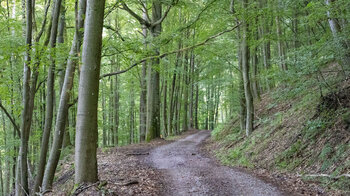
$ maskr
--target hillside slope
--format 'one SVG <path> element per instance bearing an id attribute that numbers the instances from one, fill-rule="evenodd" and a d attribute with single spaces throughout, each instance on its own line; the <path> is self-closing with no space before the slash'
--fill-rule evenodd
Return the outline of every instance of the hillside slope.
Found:
<path id="1" fill-rule="evenodd" d="M 282 173 L 301 178 L 307 183 L 315 183 L 323 186 L 326 194 L 350 194 L 350 179 L 346 176 L 350 171 L 350 132 L 349 128 L 350 118 L 350 88 L 349 81 L 345 80 L 321 91 L 315 83 L 306 78 L 294 84 L 281 85 L 274 90 L 263 95 L 261 101 L 255 103 L 255 130 L 248 138 L 240 129 L 239 118 L 235 117 L 230 123 L 213 131 L 212 135 L 213 140 L 208 148 L 214 149 L 217 157 L 226 165 L 233 166 L 245 167 L 255 171 L 261 169 L 273 173 Z"/>

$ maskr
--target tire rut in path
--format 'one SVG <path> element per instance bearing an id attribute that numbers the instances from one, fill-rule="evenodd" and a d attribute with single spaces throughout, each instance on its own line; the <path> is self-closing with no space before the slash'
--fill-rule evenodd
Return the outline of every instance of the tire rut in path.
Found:
<path id="1" fill-rule="evenodd" d="M 208 157 L 201 154 L 199 146 L 202 142 L 210 136 L 210 131 L 204 130 L 170 144 L 158 147 L 151 151 L 149 158 L 152 166 L 161 171 L 165 178 L 164 187 L 165 185 L 164 195 L 183 196 L 233 196 L 237 195 L 252 196 L 270 196 L 285 195 L 271 184 L 266 183 L 259 179 L 250 175 L 225 166 L 220 166 L 213 160 Z"/>

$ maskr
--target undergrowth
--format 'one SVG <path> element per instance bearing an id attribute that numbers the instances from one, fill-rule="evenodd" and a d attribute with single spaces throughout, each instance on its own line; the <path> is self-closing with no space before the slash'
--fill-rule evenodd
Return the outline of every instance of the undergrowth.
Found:
<path id="1" fill-rule="evenodd" d="M 267 94 L 263 95 L 262 101 L 255 104 L 258 117 L 255 121 L 257 127 L 249 137 L 245 137 L 244 131 L 240 131 L 239 118 L 235 117 L 233 121 L 227 126 L 220 126 L 212 132 L 213 139 L 219 144 L 216 152 L 217 156 L 225 165 L 255 168 L 263 168 L 271 170 L 291 173 L 310 174 L 326 174 L 332 176 L 337 176 L 350 172 L 350 133 L 349 129 L 350 125 L 350 112 L 347 97 L 350 96 L 350 87 L 343 87 L 331 89 L 323 89 L 321 92 L 316 80 L 311 78 L 294 78 L 276 88 Z M 350 189 L 350 179 L 345 177 L 337 178 L 323 177 L 309 178 L 305 177 L 304 180 L 308 181 L 317 182 L 330 189 L 340 190 L 344 193 L 349 193 Z"/>

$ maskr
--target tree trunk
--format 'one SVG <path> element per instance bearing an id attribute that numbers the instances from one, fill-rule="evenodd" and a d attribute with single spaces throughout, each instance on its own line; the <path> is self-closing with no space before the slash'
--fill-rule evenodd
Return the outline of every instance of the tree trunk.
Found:
<path id="1" fill-rule="evenodd" d="M 21 135 L 20 158 L 18 168 L 17 173 L 21 174 L 17 176 L 21 179 L 16 178 L 20 182 L 18 187 L 17 185 L 16 189 L 21 188 L 21 190 L 15 190 L 20 195 L 25 195 L 29 194 L 28 179 L 27 159 L 28 151 L 28 143 L 31 124 L 32 118 L 31 103 L 31 91 L 30 87 L 31 73 L 30 62 L 31 64 L 31 59 L 32 33 L 32 0 L 27 0 L 26 5 L 26 45 L 27 47 L 25 55 L 25 59 L 23 76 L 23 107 L 22 114 Z"/>
<path id="2" fill-rule="evenodd" d="M 100 66 L 101 62 L 102 34 L 105 0 L 87 0 L 87 7 L 84 39 L 82 57 L 82 63 L 83 63 L 80 77 L 79 90 L 79 96 L 77 112 L 76 138 L 75 159 L 75 183 L 80 184 L 84 182 L 96 182 L 98 179 L 97 172 L 97 159 L 96 155 L 98 135 L 97 120 L 98 95 L 99 91 Z"/>
<path id="3" fill-rule="evenodd" d="M 164 77 L 163 96 L 163 118 L 164 132 L 164 136 L 165 138 L 168 134 L 167 117 L 167 94 L 168 90 L 167 83 L 167 76 Z"/>
<path id="4" fill-rule="evenodd" d="M 146 131 L 147 113 L 147 82 L 146 78 L 147 74 L 147 61 L 146 61 L 142 63 L 141 82 L 140 102 L 140 126 L 139 130 L 140 134 L 140 142 L 144 142 L 145 140 Z M 147 35 L 147 28 L 144 24 L 142 27 L 142 31 L 144 38 L 144 44 L 145 50 L 147 49 L 147 45 L 146 41 Z M 143 19 L 145 20 L 147 19 L 146 10 L 145 11 L 143 7 Z"/>
<path id="5" fill-rule="evenodd" d="M 328 9 L 327 12 L 328 21 L 333 37 L 337 38 L 339 31 L 340 33 L 341 26 L 340 26 L 338 21 L 336 20 L 338 19 L 332 18 L 332 15 L 330 11 Z M 335 1 L 333 0 L 325 0 L 325 4 L 328 6 L 330 6 L 331 2 Z"/>
<path id="6" fill-rule="evenodd" d="M 253 101 L 253 97 L 251 91 L 250 85 L 249 70 L 249 47 L 247 41 L 248 43 L 248 25 L 246 19 L 244 19 L 242 27 L 243 28 L 242 35 L 243 33 L 242 40 L 242 71 L 244 86 L 244 91 L 246 103 L 246 130 L 246 134 L 248 137 L 253 130 L 254 110 Z M 248 4 L 248 0 L 243 0 L 243 8 L 247 9 Z"/>
<path id="7" fill-rule="evenodd" d="M 81 43 L 82 32 L 80 30 L 84 25 L 84 20 L 86 8 L 86 0 L 80 0 L 79 5 L 78 22 L 76 25 L 76 30 L 70 51 L 62 89 L 59 105 L 57 113 L 55 129 L 55 136 L 48 161 L 48 164 L 45 170 L 45 175 L 43 185 L 43 191 L 51 188 L 61 151 L 62 143 L 64 134 L 66 127 L 66 121 L 68 114 L 68 108 L 69 100 L 72 92 L 71 91 L 73 86 L 75 67 L 78 61 L 76 60 Z M 44 132 L 42 144 L 46 148 L 45 153 L 43 148 L 39 160 L 38 172 L 35 184 L 35 191 L 37 192 L 42 183 L 45 165 L 46 156 L 50 134 L 49 132 Z"/>
<path id="8" fill-rule="evenodd" d="M 246 129 L 246 103 L 244 91 L 244 82 L 243 77 L 242 58 L 242 53 L 241 42 L 239 42 L 237 52 L 238 50 L 238 62 L 240 71 L 239 76 L 240 76 L 239 83 L 239 95 L 240 109 L 239 113 L 240 119 L 240 127 L 242 131 Z M 241 35 L 240 27 L 238 27 L 238 33 L 237 31 L 238 39 L 241 39 Z"/>
<path id="9" fill-rule="evenodd" d="M 199 85 L 197 84 L 195 85 L 196 89 L 195 104 L 194 113 L 195 111 L 194 118 L 195 129 L 199 129 L 198 117 L 198 113 L 199 97 Z"/>
<path id="10" fill-rule="evenodd" d="M 194 51 L 191 51 L 190 70 L 190 78 L 189 76 L 190 83 L 189 81 L 190 87 L 190 96 L 189 113 L 189 127 L 192 128 L 194 127 L 194 86 L 195 88 L 194 81 L 195 77 L 194 76 L 194 63 L 195 65 L 194 59 L 195 61 Z"/>
<path id="11" fill-rule="evenodd" d="M 280 68 L 282 71 L 286 71 L 287 69 L 287 67 L 285 61 L 285 55 L 284 48 L 281 36 L 282 36 L 281 28 L 280 24 L 280 20 L 279 16 L 276 16 L 276 28 L 278 41 L 277 44 L 278 48 L 278 52 Z"/>
<path id="12" fill-rule="evenodd" d="M 188 63 L 189 65 L 188 58 L 188 51 L 185 52 L 184 62 L 184 66 L 183 81 L 183 87 L 184 93 L 183 100 L 184 98 L 183 104 L 184 108 L 183 117 L 183 123 L 182 130 L 186 132 L 187 130 L 188 132 Z"/>
<path id="13" fill-rule="evenodd" d="M 114 99 L 114 104 L 115 110 L 114 119 L 115 123 L 114 128 L 114 136 L 115 146 L 119 145 L 118 144 L 118 142 L 119 136 L 118 138 L 119 121 L 119 87 L 118 76 L 119 75 L 115 76 L 115 80 Z M 119 58 L 117 58 L 117 63 L 119 62 Z M 117 66 L 117 70 L 119 70 L 119 66 Z"/>
<path id="14" fill-rule="evenodd" d="M 67 147 L 72 146 L 71 139 L 70 141 L 69 123 L 69 115 L 67 115 L 66 119 L 66 123 L 63 141 L 62 146 L 63 149 Z"/>
<path id="15" fill-rule="evenodd" d="M 175 69 L 172 80 L 172 83 L 170 95 L 169 106 L 168 125 L 168 129 L 169 135 L 173 135 L 174 132 L 173 131 L 174 126 L 173 125 L 174 114 L 176 105 L 176 100 L 178 99 L 174 99 L 175 97 L 176 84 L 177 72 L 177 68 L 178 68 L 181 56 L 181 52 L 178 52 L 176 56 L 175 63 Z M 178 49 L 180 50 L 182 46 L 180 41 L 179 44 Z"/>
<path id="16" fill-rule="evenodd" d="M 135 102 L 134 89 L 131 89 L 130 96 L 130 119 L 129 117 L 130 123 L 130 144 L 133 144 L 134 142 L 134 131 L 135 125 L 134 127 L 135 116 L 134 112 L 135 108 Z M 134 84 L 132 81 L 132 86 L 134 86 Z"/>
<path id="17" fill-rule="evenodd" d="M 54 104 L 54 100 L 55 66 L 55 50 L 57 38 L 58 30 L 59 17 L 60 13 L 61 5 L 62 0 L 56 0 L 53 8 L 52 15 L 50 41 L 50 46 L 51 52 L 50 59 L 51 63 L 48 71 L 47 84 L 46 106 L 45 115 L 45 122 L 43 134 L 44 135 L 43 140 L 49 139 L 44 137 L 49 137 L 51 130 L 52 126 L 53 114 Z M 43 159 L 46 158 L 47 149 L 47 145 L 43 143 L 42 151 L 46 154 L 42 156 Z M 42 187 L 46 187 L 45 180 L 44 182 L 44 186 Z M 62 144 L 58 147 L 61 148 Z M 44 163 L 43 167 L 46 164 Z M 34 188 L 37 189 L 37 187 Z"/>
<path id="18" fill-rule="evenodd" d="M 62 0 L 56 0 L 53 7 L 52 15 L 50 41 L 50 48 L 51 52 L 50 59 L 51 63 L 48 71 L 47 84 L 46 106 L 45 117 L 45 122 L 43 134 L 45 136 L 50 134 L 52 127 L 53 114 L 54 104 L 54 94 L 55 72 L 55 50 L 57 38 L 59 18 Z M 52 188 L 51 187 L 54 174 L 54 170 L 52 174 L 45 174 L 43 178 L 52 176 L 52 180 L 46 179 L 48 180 L 44 180 L 43 186 L 44 190 Z M 57 167 L 52 165 L 51 161 L 54 151 L 55 150 L 51 150 L 51 151 L 48 163 L 45 173 L 50 170 L 47 168 Z M 55 134 L 54 140 L 53 142 L 55 147 L 56 140 L 57 135 Z M 57 148 L 63 147 L 61 142 Z M 56 130 L 56 132 L 61 132 L 65 132 L 61 130 Z M 46 150 L 46 145 L 43 150 Z M 62 119 L 65 121 L 67 118 Z"/>
<path id="19" fill-rule="evenodd" d="M 160 137 L 160 109 L 159 74 L 159 70 L 155 67 L 159 66 L 160 59 L 158 58 L 153 59 L 151 64 L 149 64 L 148 71 L 148 79 L 147 83 L 148 87 L 147 92 L 147 112 L 146 135 L 146 141 L 150 141 L 152 139 Z M 157 21 L 161 19 L 162 15 L 162 6 L 160 0 L 154 0 L 152 4 L 152 21 Z M 161 24 L 153 25 L 150 30 L 152 37 L 157 38 L 162 31 Z M 154 55 L 159 55 L 159 46 L 154 46 Z"/>
<path id="20" fill-rule="evenodd" d="M 106 93 L 104 89 L 105 87 L 103 83 L 103 81 L 101 81 L 102 87 L 101 85 L 102 107 L 102 128 L 103 132 L 102 137 L 103 142 L 102 140 L 103 147 L 106 147 L 107 143 L 107 135 L 106 130 L 107 132 L 106 125 L 106 119 L 107 121 L 106 112 L 107 112 L 106 107 Z"/>

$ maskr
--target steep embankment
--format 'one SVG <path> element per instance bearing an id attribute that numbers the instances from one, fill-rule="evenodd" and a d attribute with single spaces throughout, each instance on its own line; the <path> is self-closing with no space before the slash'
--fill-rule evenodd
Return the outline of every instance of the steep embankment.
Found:
<path id="1" fill-rule="evenodd" d="M 321 185 L 322 189 L 314 189 L 314 194 L 350 194 L 350 179 L 347 175 L 350 171 L 350 132 L 349 128 L 350 122 L 350 81 L 341 82 L 336 85 L 321 92 L 317 86 L 305 79 L 303 86 L 294 85 L 284 85 L 262 96 L 262 100 L 256 103 L 255 131 L 248 138 L 239 130 L 239 121 L 236 117 L 229 125 L 219 128 L 213 132 L 213 140 L 208 148 L 215 149 L 216 155 L 224 164 L 234 166 L 246 167 L 256 171 L 268 173 L 275 176 L 281 176 L 280 184 L 293 178 L 296 184 L 312 183 Z"/>

